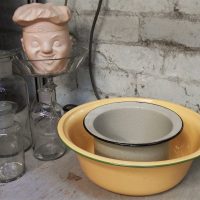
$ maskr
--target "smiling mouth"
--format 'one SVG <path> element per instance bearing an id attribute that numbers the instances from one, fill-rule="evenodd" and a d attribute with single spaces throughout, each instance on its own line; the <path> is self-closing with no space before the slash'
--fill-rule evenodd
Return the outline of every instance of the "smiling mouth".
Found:
<path id="1" fill-rule="evenodd" d="M 40 58 L 41 60 L 54 59 L 56 58 L 56 55 L 40 55 Z"/>
<path id="2" fill-rule="evenodd" d="M 51 60 L 53 59 L 49 60 L 43 60 L 44 63 L 48 65 L 54 64 L 52 63 L 56 60 Z"/>
<path id="3" fill-rule="evenodd" d="M 48 65 L 49 65 L 53 64 L 54 60 L 55 62 L 56 56 L 54 55 L 41 55 L 39 60 Z"/>

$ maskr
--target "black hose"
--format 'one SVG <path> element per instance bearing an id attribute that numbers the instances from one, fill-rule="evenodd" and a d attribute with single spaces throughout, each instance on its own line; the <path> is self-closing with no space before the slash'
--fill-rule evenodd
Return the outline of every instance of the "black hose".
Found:
<path id="1" fill-rule="evenodd" d="M 38 0 L 28 0 L 27 2 L 29 3 L 27 4 L 36 3 L 38 2 Z"/>
<path id="2" fill-rule="evenodd" d="M 101 99 L 100 95 L 98 93 L 94 77 L 93 72 L 92 56 L 92 52 L 93 38 L 95 26 L 100 12 L 102 3 L 103 0 L 99 0 L 98 6 L 96 11 L 94 19 L 92 25 L 90 33 L 89 44 L 89 57 L 88 55 L 89 64 L 88 62 L 89 67 L 89 71 L 92 87 L 95 95 L 97 99 Z"/>
<path id="3" fill-rule="evenodd" d="M 68 0 L 65 0 L 65 1 L 64 5 L 67 6 Z"/>

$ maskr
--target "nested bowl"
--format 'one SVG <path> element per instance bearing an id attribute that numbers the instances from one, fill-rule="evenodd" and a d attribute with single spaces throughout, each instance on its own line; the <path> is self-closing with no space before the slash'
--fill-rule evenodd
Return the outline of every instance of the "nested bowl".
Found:
<path id="1" fill-rule="evenodd" d="M 75 151 L 82 169 L 86 176 L 93 182 L 103 188 L 116 193 L 128 195 L 140 196 L 156 194 L 170 189 L 177 185 L 185 176 L 188 172 L 194 159 L 200 156 L 200 115 L 186 107 L 165 101 L 153 99 L 135 98 L 116 98 L 112 99 L 108 99 L 91 102 L 80 106 L 66 113 L 60 120 L 58 126 L 58 133 L 63 142 L 74 151 Z M 94 138 L 88 134 L 83 125 L 83 120 L 89 111 L 99 106 L 114 102 L 123 102 L 125 101 L 130 101 L 145 102 L 163 106 L 174 111 L 182 118 L 184 126 L 180 134 L 175 138 L 170 141 L 169 146 L 168 159 L 160 161 L 148 161 L 144 162 L 136 161 L 127 161 L 109 158 L 97 155 L 94 152 Z"/>
<path id="2" fill-rule="evenodd" d="M 111 158 L 123 160 L 142 161 L 150 161 L 163 160 L 168 158 L 169 141 L 175 137 L 181 132 L 183 125 L 182 120 L 178 114 L 171 110 L 162 106 L 145 102 L 123 101 L 125 102 L 115 102 L 96 107 L 89 112 L 84 119 L 84 125 L 89 134 L 94 135 L 94 146 L 96 154 Z"/>

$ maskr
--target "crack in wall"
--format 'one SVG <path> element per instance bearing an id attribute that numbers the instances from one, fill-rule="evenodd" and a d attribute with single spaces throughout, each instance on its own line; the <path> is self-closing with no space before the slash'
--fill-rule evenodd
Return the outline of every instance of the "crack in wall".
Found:
<path id="1" fill-rule="evenodd" d="M 184 87 L 184 91 L 186 96 L 190 96 L 187 91 L 186 87 Z"/>
<path id="2" fill-rule="evenodd" d="M 172 52 L 184 52 L 194 54 L 200 54 L 200 47 L 188 47 L 185 45 L 178 43 L 174 41 L 160 40 L 154 40 L 144 39 L 146 40 L 141 40 L 137 42 L 129 42 L 117 41 L 113 41 L 97 40 L 93 43 L 96 44 L 100 45 L 103 44 L 108 44 L 112 45 L 113 44 L 118 45 L 140 47 L 147 47 L 153 49 L 159 49 L 165 51 L 165 50 L 169 50 Z M 85 41 L 81 41 L 80 45 L 81 44 L 86 45 Z"/>

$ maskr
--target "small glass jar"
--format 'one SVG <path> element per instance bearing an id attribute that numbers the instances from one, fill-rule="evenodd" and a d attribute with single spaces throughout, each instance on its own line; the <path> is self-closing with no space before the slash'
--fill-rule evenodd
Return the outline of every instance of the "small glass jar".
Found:
<path id="1" fill-rule="evenodd" d="M 15 120 L 19 122 L 21 124 L 23 137 L 24 149 L 27 150 L 31 147 L 32 143 L 30 127 L 29 112 L 29 105 L 28 92 L 27 85 L 23 78 L 19 76 L 15 75 L 12 74 L 12 62 L 13 56 L 15 52 L 4 51 L 0 51 L 0 101 L 11 101 L 16 103 L 17 105 L 17 109 L 15 117 Z"/>
<path id="2" fill-rule="evenodd" d="M 57 133 L 57 124 L 63 112 L 61 107 L 55 101 L 55 92 L 53 88 L 46 88 L 44 87 L 38 90 L 39 102 L 35 101 L 32 106 L 30 115 L 31 117 L 31 128 L 33 135 L 33 149 L 34 157 L 40 160 L 52 160 L 56 159 L 60 157 L 64 154 L 66 150 L 65 146 L 62 142 Z"/>
<path id="3" fill-rule="evenodd" d="M 19 124 L 19 123 L 14 121 L 16 109 L 17 107 L 15 103 L 14 102 L 4 101 L 0 101 L 0 182 L 3 183 L 12 181 L 20 177 L 24 174 L 25 170 L 24 150 L 23 145 L 22 134 L 22 130 Z"/>

